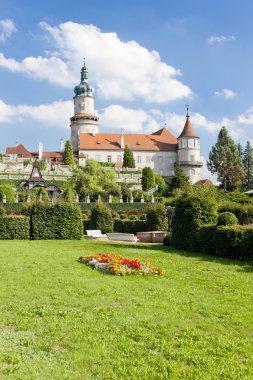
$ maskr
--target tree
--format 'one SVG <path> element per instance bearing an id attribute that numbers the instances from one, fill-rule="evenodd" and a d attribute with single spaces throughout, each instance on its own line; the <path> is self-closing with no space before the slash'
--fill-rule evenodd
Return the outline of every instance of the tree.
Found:
<path id="1" fill-rule="evenodd" d="M 166 207 L 162 204 L 158 203 L 153 205 L 147 210 L 147 218 L 146 225 L 147 231 L 167 231 L 168 229 L 168 215 Z"/>
<path id="2" fill-rule="evenodd" d="M 128 145 L 126 145 L 124 150 L 123 161 L 123 166 L 129 168 L 135 168 L 135 162 L 132 151 L 129 149 Z"/>
<path id="3" fill-rule="evenodd" d="M 165 181 L 161 175 L 157 173 L 156 175 L 155 173 L 155 183 L 158 187 L 157 193 L 156 194 L 162 195 L 166 192 L 167 186 L 165 182 Z"/>
<path id="4" fill-rule="evenodd" d="M 238 153 L 241 158 L 243 157 L 243 149 L 241 143 L 238 143 L 237 145 Z"/>
<path id="5" fill-rule="evenodd" d="M 246 183 L 247 189 L 251 189 L 253 186 L 253 148 L 250 143 L 251 142 L 247 141 L 245 149 L 243 152 L 243 161 L 246 172 L 245 183 Z"/>
<path id="6" fill-rule="evenodd" d="M 78 194 L 81 201 L 84 201 L 86 196 L 89 195 L 94 200 L 96 200 L 98 195 L 103 195 L 108 196 L 109 192 L 112 195 L 120 195 L 120 185 L 116 181 L 116 174 L 114 170 L 109 170 L 102 167 L 97 161 L 90 159 L 86 159 L 86 167 L 81 167 L 74 169 L 72 180 L 75 189 Z"/>
<path id="7" fill-rule="evenodd" d="M 142 171 L 141 183 L 142 185 L 142 190 L 145 191 L 152 189 L 155 185 L 155 176 L 153 170 L 149 167 L 144 167 Z"/>
<path id="8" fill-rule="evenodd" d="M 245 169 L 237 147 L 232 139 L 229 135 L 227 130 L 225 126 L 223 126 L 220 131 L 216 143 L 209 154 L 209 161 L 207 161 L 207 166 L 209 170 L 212 174 L 216 174 L 219 182 L 221 182 L 222 187 L 225 191 L 229 189 L 233 189 L 236 185 L 240 185 L 243 181 L 245 177 Z"/>
<path id="9" fill-rule="evenodd" d="M 67 165 L 73 165 L 75 164 L 75 160 L 73 154 L 73 150 L 72 145 L 70 140 L 67 140 L 65 145 L 64 158 L 64 164 Z"/>
<path id="10" fill-rule="evenodd" d="M 98 229 L 102 231 L 102 233 L 105 233 L 112 232 L 114 224 L 111 211 L 105 204 L 99 201 L 92 210 L 88 229 Z"/>
<path id="11" fill-rule="evenodd" d="M 189 177 L 185 175 L 185 174 L 182 168 L 179 163 L 175 163 L 174 168 L 174 175 L 170 178 L 169 182 L 168 187 L 169 192 L 171 192 L 175 189 L 181 189 L 188 185 L 189 185 Z"/>

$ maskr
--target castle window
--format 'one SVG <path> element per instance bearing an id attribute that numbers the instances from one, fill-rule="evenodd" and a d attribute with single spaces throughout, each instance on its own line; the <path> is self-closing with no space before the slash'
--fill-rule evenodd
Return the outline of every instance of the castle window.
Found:
<path id="1" fill-rule="evenodd" d="M 190 156 L 190 161 L 195 161 L 195 156 L 193 155 Z"/>
<path id="2" fill-rule="evenodd" d="M 188 142 L 188 147 L 193 148 L 194 146 L 194 139 L 189 139 Z"/>
<path id="3" fill-rule="evenodd" d="M 117 158 L 117 162 L 120 162 L 121 164 L 122 160 L 122 155 L 118 155 Z"/>
<path id="4" fill-rule="evenodd" d="M 150 163 L 151 161 L 151 156 L 146 156 L 146 163 Z"/>
<path id="5" fill-rule="evenodd" d="M 141 163 L 142 161 L 142 157 L 141 156 L 137 156 L 137 163 Z"/>
<path id="6" fill-rule="evenodd" d="M 191 168 L 190 173 L 192 176 L 195 175 L 195 171 L 196 170 L 192 169 Z"/>
<path id="7" fill-rule="evenodd" d="M 182 139 L 182 148 L 186 148 L 187 146 L 187 140 L 186 139 Z"/>
<path id="8" fill-rule="evenodd" d="M 109 155 L 107 157 L 107 162 L 112 162 L 112 157 L 113 156 Z"/>
<path id="9" fill-rule="evenodd" d="M 174 159 L 170 157 L 168 161 L 170 165 L 171 164 L 172 164 L 176 161 Z"/>
<path id="10" fill-rule="evenodd" d="M 163 162 L 163 157 L 162 156 L 158 156 L 158 164 L 162 164 Z"/>

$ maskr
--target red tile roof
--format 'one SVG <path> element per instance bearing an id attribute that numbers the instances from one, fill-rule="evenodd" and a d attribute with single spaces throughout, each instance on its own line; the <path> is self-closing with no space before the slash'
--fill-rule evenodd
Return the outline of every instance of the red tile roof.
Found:
<path id="1" fill-rule="evenodd" d="M 202 179 L 204 180 L 200 180 L 195 183 L 195 185 L 213 186 L 211 185 L 213 185 L 212 181 L 209 179 Z"/>
<path id="2" fill-rule="evenodd" d="M 190 117 L 188 114 L 186 117 L 186 120 L 183 130 L 178 138 L 185 137 L 198 137 L 192 126 L 190 119 Z"/>
<path id="3" fill-rule="evenodd" d="M 17 146 L 13 147 L 7 147 L 6 150 L 6 156 L 14 155 L 18 155 L 23 158 L 33 158 L 32 154 L 27 150 L 23 144 L 18 144 Z"/>
<path id="4" fill-rule="evenodd" d="M 138 134 L 124 134 L 124 145 L 128 145 L 129 148 L 133 151 L 176 151 L 178 140 L 166 129 L 164 128 L 150 135 Z M 80 136 L 80 149 L 87 150 L 118 150 L 122 149 L 120 144 L 121 138 L 121 134 L 99 133 L 94 135 L 86 133 L 82 133 Z"/>

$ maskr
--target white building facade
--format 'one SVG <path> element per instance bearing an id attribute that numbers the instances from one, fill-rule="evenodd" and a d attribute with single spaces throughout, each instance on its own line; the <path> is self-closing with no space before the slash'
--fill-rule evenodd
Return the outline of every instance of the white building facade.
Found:
<path id="1" fill-rule="evenodd" d="M 73 149 L 78 155 L 80 165 L 85 165 L 86 159 L 89 158 L 101 162 L 106 162 L 115 163 L 118 167 L 122 166 L 124 150 L 126 144 L 133 153 L 137 169 L 142 169 L 147 166 L 151 167 L 155 172 L 165 177 L 173 176 L 174 172 L 174 166 L 177 161 L 180 165 L 193 184 L 201 179 L 201 167 L 199 138 L 196 134 L 191 124 L 189 115 L 187 110 L 186 121 L 183 130 L 178 138 L 174 137 L 165 127 L 150 135 L 140 134 L 112 133 L 99 133 L 99 119 L 94 113 L 94 89 L 88 84 L 88 73 L 85 63 L 81 70 L 81 81 L 79 85 L 75 87 L 74 106 L 74 116 L 71 117 L 71 140 Z"/>

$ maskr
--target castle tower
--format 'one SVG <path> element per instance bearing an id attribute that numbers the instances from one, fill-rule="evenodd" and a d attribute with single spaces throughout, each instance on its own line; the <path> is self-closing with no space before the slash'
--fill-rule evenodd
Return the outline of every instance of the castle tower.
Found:
<path id="1" fill-rule="evenodd" d="M 88 84 L 88 72 L 84 60 L 84 64 L 81 70 L 81 81 L 79 85 L 74 88 L 75 96 L 73 97 L 74 101 L 74 116 L 70 117 L 71 122 L 70 126 L 71 130 L 71 140 L 74 151 L 77 151 L 79 147 L 79 137 L 80 133 L 89 133 L 94 134 L 98 133 L 99 126 L 98 122 L 99 118 L 94 115 L 94 88 Z"/>
<path id="2" fill-rule="evenodd" d="M 190 119 L 187 107 L 186 121 L 182 132 L 178 138 L 178 162 L 183 169 L 185 174 L 189 176 L 190 180 L 193 184 L 199 180 L 201 176 L 201 168 L 203 165 L 200 159 L 200 149 L 199 138 L 193 128 Z"/>

